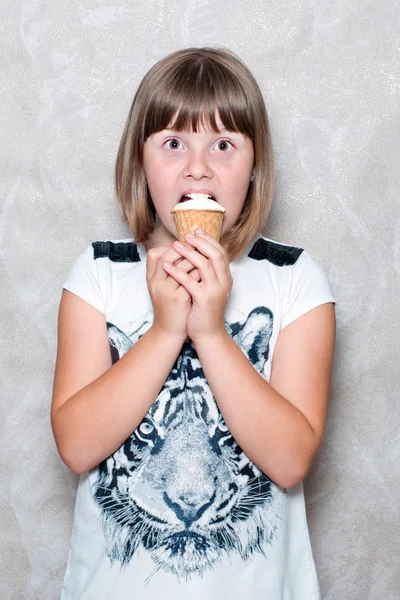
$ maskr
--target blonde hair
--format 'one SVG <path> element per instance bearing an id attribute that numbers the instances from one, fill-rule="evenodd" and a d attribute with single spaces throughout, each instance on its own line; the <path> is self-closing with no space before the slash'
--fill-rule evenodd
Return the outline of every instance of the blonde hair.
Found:
<path id="1" fill-rule="evenodd" d="M 189 48 L 172 53 L 154 65 L 142 80 L 133 101 L 118 150 L 115 171 L 115 184 L 117 197 L 123 219 L 128 223 L 137 243 L 144 243 L 154 229 L 156 212 L 147 187 L 143 163 L 143 147 L 146 140 L 154 133 L 170 127 L 178 131 L 187 130 L 197 131 L 201 125 L 210 127 L 213 131 L 218 132 L 216 117 L 217 113 L 225 128 L 245 135 L 252 140 L 254 151 L 254 179 L 251 183 L 240 215 L 230 230 L 225 233 L 220 242 L 232 260 L 238 256 L 265 226 L 273 196 L 274 178 L 272 145 L 266 109 L 258 84 L 244 63 L 230 51 L 210 48 Z"/>

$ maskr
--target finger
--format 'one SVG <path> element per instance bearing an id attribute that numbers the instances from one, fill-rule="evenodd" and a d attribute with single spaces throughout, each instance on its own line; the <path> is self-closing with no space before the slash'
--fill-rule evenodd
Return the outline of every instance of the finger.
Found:
<path id="1" fill-rule="evenodd" d="M 148 277 L 153 277 L 159 260 L 160 256 L 166 252 L 169 247 L 165 247 L 151 248 L 147 253 L 146 268 Z"/>
<path id="2" fill-rule="evenodd" d="M 223 247 L 215 238 L 205 231 L 199 228 L 195 230 L 194 235 L 206 240 L 211 244 L 217 248 L 223 253 L 225 253 L 225 251 Z"/>
<path id="3" fill-rule="evenodd" d="M 189 261 L 181 256 L 179 261 L 177 261 L 174 263 L 176 267 L 182 270 L 182 271 L 186 273 L 190 273 L 197 268 Z"/>
<path id="4" fill-rule="evenodd" d="M 201 235 L 197 229 L 195 234 L 186 234 L 185 238 L 189 244 L 198 250 L 203 255 L 208 258 L 212 265 L 217 278 L 220 283 L 227 286 L 231 278 L 229 263 L 228 258 L 224 249 L 213 237 L 204 232 Z M 191 261 L 191 256 L 187 258 Z"/>
<path id="5" fill-rule="evenodd" d="M 182 257 L 174 250 L 172 246 L 158 246 L 150 249 L 147 253 L 147 273 L 150 277 L 154 275 L 158 265 L 160 259 L 164 255 L 164 260 L 175 263 L 177 261 L 182 260 Z"/>
<path id="6" fill-rule="evenodd" d="M 178 261 L 182 261 L 182 257 L 172 246 L 168 246 L 164 252 L 159 255 L 156 267 L 154 271 L 154 276 L 158 279 L 162 280 L 166 278 L 167 274 L 163 268 L 163 263 L 168 262 L 174 264 Z"/>
<path id="7" fill-rule="evenodd" d="M 211 285 L 219 283 L 213 266 L 209 259 L 204 256 L 188 244 L 183 244 L 179 242 L 174 242 L 174 246 L 180 254 L 184 257 L 199 270 L 202 281 L 207 285 Z"/>
<path id="8" fill-rule="evenodd" d="M 192 297 L 196 297 L 199 290 L 200 283 L 195 280 L 190 274 L 185 273 L 178 268 L 174 265 L 168 262 L 167 262 L 162 266 L 168 274 L 175 280 L 177 284 L 182 285 L 185 289 Z"/>
<path id="9" fill-rule="evenodd" d="M 199 269 L 194 268 L 189 274 L 195 281 L 200 282 L 201 280 L 200 274 L 198 270 Z"/>

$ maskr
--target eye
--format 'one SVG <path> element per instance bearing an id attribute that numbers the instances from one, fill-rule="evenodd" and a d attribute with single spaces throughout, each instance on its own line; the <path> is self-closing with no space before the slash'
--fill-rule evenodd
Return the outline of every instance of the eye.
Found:
<path id="1" fill-rule="evenodd" d="M 169 149 L 173 150 L 177 150 L 183 147 L 181 142 L 178 139 L 174 138 L 170 138 L 172 139 L 167 140 L 165 144 L 165 146 Z"/>
<path id="2" fill-rule="evenodd" d="M 230 141 L 223 139 L 224 140 L 220 140 L 215 144 L 214 149 L 224 152 L 228 151 L 229 149 L 233 147 L 232 143 Z"/>
<path id="3" fill-rule="evenodd" d="M 148 435 L 152 433 L 154 429 L 153 425 L 147 422 L 144 422 L 140 424 L 139 429 L 140 433 L 144 435 Z"/>

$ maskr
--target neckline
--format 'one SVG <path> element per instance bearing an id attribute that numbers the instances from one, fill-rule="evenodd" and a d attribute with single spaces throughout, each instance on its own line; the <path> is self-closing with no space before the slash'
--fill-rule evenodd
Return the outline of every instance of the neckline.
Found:
<path id="1" fill-rule="evenodd" d="M 232 266 L 240 265 L 248 256 L 250 251 L 257 240 L 261 236 L 257 236 L 257 237 L 250 241 L 245 248 L 242 253 L 229 263 Z M 146 262 L 147 258 L 147 251 L 144 244 L 139 244 L 133 241 L 137 248 L 140 259 Z"/>
<path id="2" fill-rule="evenodd" d="M 251 240 L 240 255 L 230 262 L 230 266 L 233 267 L 240 265 L 248 256 L 255 242 L 259 239 L 262 234 L 258 234 L 255 238 Z M 134 241 L 132 242 L 136 244 L 139 256 L 142 261 L 146 262 L 147 258 L 147 251 L 144 245 L 145 244 L 137 243 Z"/>

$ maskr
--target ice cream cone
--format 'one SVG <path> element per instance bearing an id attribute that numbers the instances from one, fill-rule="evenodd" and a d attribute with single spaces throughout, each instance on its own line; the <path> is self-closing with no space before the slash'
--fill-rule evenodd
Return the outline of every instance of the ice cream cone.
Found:
<path id="1" fill-rule="evenodd" d="M 193 233 L 196 229 L 200 228 L 219 241 L 220 237 L 224 213 L 218 211 L 206 210 L 181 210 L 173 213 L 175 217 L 176 224 L 179 241 L 184 242 L 186 233 Z"/>
<path id="2" fill-rule="evenodd" d="M 219 242 L 225 210 L 226 209 L 217 202 L 206 194 L 200 193 L 191 193 L 186 195 L 186 201 L 178 203 L 171 212 L 174 214 L 179 241 L 184 242 L 186 233 L 193 233 L 196 229 L 200 228 L 211 235 Z"/>

